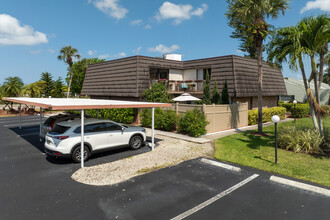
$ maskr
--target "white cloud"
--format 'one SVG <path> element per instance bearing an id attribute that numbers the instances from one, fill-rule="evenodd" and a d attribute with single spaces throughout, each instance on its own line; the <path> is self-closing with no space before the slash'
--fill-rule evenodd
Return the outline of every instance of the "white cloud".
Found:
<path id="1" fill-rule="evenodd" d="M 32 45 L 44 43 L 48 43 L 48 40 L 46 34 L 34 30 L 31 26 L 25 25 L 21 25 L 19 21 L 15 18 L 7 14 L 0 14 L 0 45 Z"/>
<path id="2" fill-rule="evenodd" d="M 240 54 L 244 52 L 243 51 L 238 49 L 237 48 L 236 53 Z"/>
<path id="3" fill-rule="evenodd" d="M 140 19 L 136 20 L 131 21 L 131 23 L 130 24 L 134 26 L 138 26 L 142 24 L 143 21 Z"/>
<path id="4" fill-rule="evenodd" d="M 38 50 L 30 50 L 29 53 L 33 55 L 35 55 L 40 53 L 43 51 L 40 49 Z"/>
<path id="5" fill-rule="evenodd" d="M 146 24 L 144 28 L 147 29 L 152 29 L 152 26 L 148 24 L 147 26 Z"/>
<path id="6" fill-rule="evenodd" d="M 91 56 L 97 53 L 97 51 L 95 50 L 90 50 L 86 53 L 90 56 Z"/>
<path id="7" fill-rule="evenodd" d="M 161 44 L 157 45 L 157 46 L 153 48 L 149 48 L 149 50 L 148 48 L 149 52 L 153 52 L 166 53 L 170 53 L 175 51 L 179 49 L 180 47 L 177 45 L 173 45 L 169 47 L 164 46 L 163 44 Z"/>
<path id="8" fill-rule="evenodd" d="M 51 49 L 46 50 L 50 53 L 53 53 L 51 54 L 55 53 L 55 50 Z"/>
<path id="9" fill-rule="evenodd" d="M 107 54 L 103 54 L 99 55 L 99 57 L 97 58 L 102 59 L 109 59 L 118 58 L 125 57 L 128 55 L 124 52 L 120 52 L 120 53 L 113 55 Z"/>
<path id="10" fill-rule="evenodd" d="M 93 3 L 94 6 L 101 11 L 106 14 L 119 20 L 125 17 L 128 12 L 128 10 L 120 5 L 118 4 L 120 0 L 89 0 L 89 3 Z"/>
<path id="11" fill-rule="evenodd" d="M 304 12 L 314 9 L 319 9 L 323 11 L 330 11 L 330 0 L 317 0 L 313 1 L 308 1 L 304 7 L 300 10 L 300 13 L 304 13 Z"/>
<path id="12" fill-rule="evenodd" d="M 142 48 L 142 46 L 140 46 L 132 51 L 134 52 L 132 53 L 139 54 Z"/>
<path id="13" fill-rule="evenodd" d="M 110 59 L 111 57 L 111 55 L 109 54 L 101 54 L 101 56 L 100 54 L 98 58 L 101 59 Z"/>
<path id="14" fill-rule="evenodd" d="M 200 8 L 194 9 L 193 10 L 193 6 L 189 4 L 184 5 L 180 4 L 177 5 L 173 3 L 167 1 L 163 3 L 163 4 L 159 9 L 155 17 L 155 18 L 159 21 L 167 19 L 174 19 L 174 24 L 180 24 L 183 20 L 187 20 L 191 19 L 192 16 L 202 16 L 207 9 L 209 9 L 207 5 L 203 3 Z"/>

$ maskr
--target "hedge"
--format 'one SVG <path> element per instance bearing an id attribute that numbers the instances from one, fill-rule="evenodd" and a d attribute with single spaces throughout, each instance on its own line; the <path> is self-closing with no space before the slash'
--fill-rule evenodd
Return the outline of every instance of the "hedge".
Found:
<path id="1" fill-rule="evenodd" d="M 286 109 L 283 107 L 273 107 L 271 108 L 263 109 L 263 122 L 267 122 L 271 121 L 271 117 L 274 115 L 278 115 L 280 118 L 281 119 L 285 119 L 285 117 Z M 258 120 L 258 110 L 249 110 L 248 113 L 248 125 L 252 125 L 257 124 Z"/>
<path id="2" fill-rule="evenodd" d="M 134 120 L 137 114 L 137 109 L 128 108 L 126 109 L 100 109 L 99 112 L 99 118 L 102 118 L 112 120 L 116 122 L 128 124 L 131 124 Z M 91 109 L 87 110 L 85 112 L 91 116 L 96 118 L 97 114 L 97 110 Z"/>
<path id="3" fill-rule="evenodd" d="M 206 126 L 209 122 L 207 120 L 206 116 L 203 112 L 196 108 L 191 111 L 186 111 L 185 114 L 180 115 L 179 120 L 178 126 L 178 130 L 180 133 L 189 134 L 190 136 L 197 137 L 206 134 L 207 130 L 206 131 Z"/>
<path id="4" fill-rule="evenodd" d="M 191 136 L 196 137 L 206 134 L 206 126 L 208 123 L 206 119 L 206 115 L 201 111 L 197 109 L 191 110 L 193 111 L 188 111 L 181 115 L 177 116 L 175 111 L 171 110 L 163 110 L 160 108 L 155 108 L 155 129 L 163 130 L 168 131 L 174 131 L 177 129 L 179 133 L 187 134 Z M 141 123 L 143 127 L 151 127 L 151 109 L 143 109 L 141 116 Z"/>
<path id="5" fill-rule="evenodd" d="M 308 116 L 310 113 L 309 105 L 308 103 L 306 104 L 296 104 L 296 118 L 301 118 L 308 117 Z M 292 103 L 278 103 L 280 107 L 285 107 L 287 112 L 292 112 L 290 113 L 294 114 L 294 104 Z"/>
<path id="6" fill-rule="evenodd" d="M 168 131 L 172 131 L 176 130 L 176 126 L 178 118 L 175 111 L 171 110 L 163 110 L 160 108 L 155 108 L 155 129 L 163 130 Z M 141 122 L 142 126 L 147 127 L 151 127 L 152 119 L 151 120 L 152 114 L 152 110 L 150 109 L 143 109 L 142 111 L 141 118 Z"/>

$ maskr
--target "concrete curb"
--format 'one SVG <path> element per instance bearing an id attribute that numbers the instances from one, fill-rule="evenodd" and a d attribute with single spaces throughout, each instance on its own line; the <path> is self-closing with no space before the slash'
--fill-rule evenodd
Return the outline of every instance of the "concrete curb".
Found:
<path id="1" fill-rule="evenodd" d="M 212 165 L 220 167 L 231 170 L 236 172 L 240 172 L 241 170 L 241 168 L 233 166 L 219 162 L 207 159 L 206 158 L 202 158 L 201 161 L 201 162 Z"/>
<path id="2" fill-rule="evenodd" d="M 270 182 L 271 181 L 286 185 L 291 186 L 305 190 L 313 192 L 324 195 L 330 197 L 330 190 L 319 187 L 313 186 L 308 184 L 302 183 L 295 181 L 294 181 L 287 179 L 275 176 L 271 176 L 270 178 Z"/>

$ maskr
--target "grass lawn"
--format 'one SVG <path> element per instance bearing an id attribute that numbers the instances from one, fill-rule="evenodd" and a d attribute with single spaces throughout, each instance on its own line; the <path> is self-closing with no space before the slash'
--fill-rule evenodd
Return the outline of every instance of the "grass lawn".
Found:
<path id="1" fill-rule="evenodd" d="M 270 126 L 264 128 L 264 132 L 270 136 L 256 136 L 252 134 L 257 132 L 256 130 L 252 131 L 248 131 L 218 139 L 215 143 L 215 150 L 214 157 L 219 160 L 226 161 L 247 166 L 296 178 L 316 183 L 330 187 L 330 158 L 312 156 L 307 154 L 290 152 L 282 149 L 278 149 L 278 164 L 274 163 L 275 154 L 274 125 Z M 301 125 L 305 125 L 313 126 L 311 118 L 305 118 L 303 119 L 298 119 L 296 123 Z M 324 119 L 324 127 L 330 129 L 330 117 Z M 294 122 L 287 122 L 285 123 L 278 124 L 278 129 L 289 124 Z"/>

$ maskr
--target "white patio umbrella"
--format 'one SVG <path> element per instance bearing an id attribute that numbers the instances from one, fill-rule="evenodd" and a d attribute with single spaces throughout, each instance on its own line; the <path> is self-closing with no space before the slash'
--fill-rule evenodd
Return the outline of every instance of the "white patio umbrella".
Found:
<path id="1" fill-rule="evenodd" d="M 181 94 L 181 95 L 177 97 L 172 99 L 174 101 L 179 102 L 194 101 L 198 101 L 202 100 L 198 98 L 193 96 L 188 93 L 185 93 Z"/>

